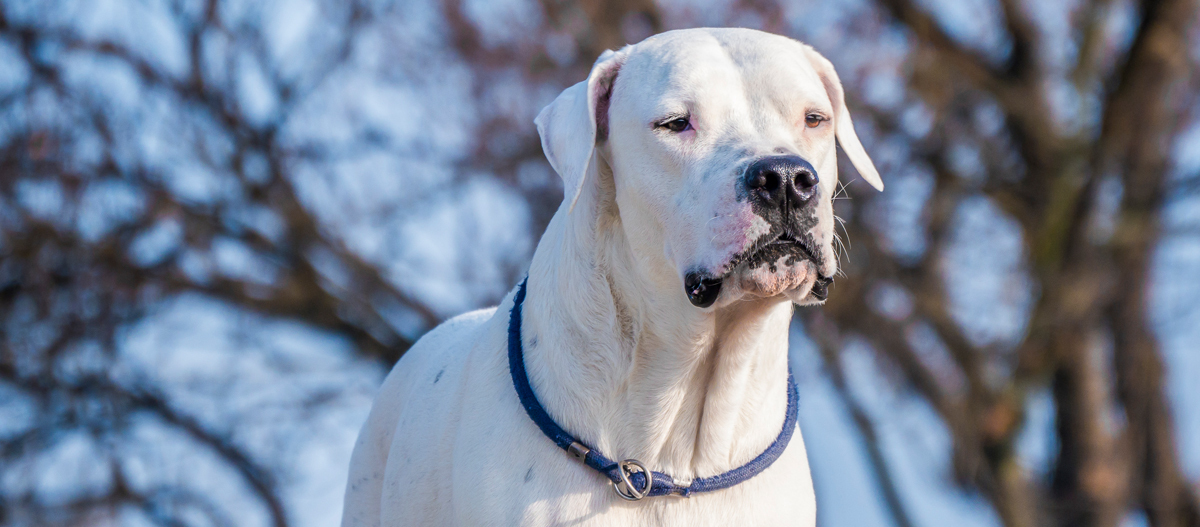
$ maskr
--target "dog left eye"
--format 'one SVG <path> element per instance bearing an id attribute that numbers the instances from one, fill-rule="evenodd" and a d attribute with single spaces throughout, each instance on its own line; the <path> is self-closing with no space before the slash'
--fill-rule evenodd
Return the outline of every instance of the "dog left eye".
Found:
<path id="1" fill-rule="evenodd" d="M 818 126 L 823 122 L 827 120 L 827 118 L 819 114 L 812 113 L 806 115 L 805 119 L 805 123 L 808 128 L 814 128 Z"/>
<path id="2" fill-rule="evenodd" d="M 673 132 L 678 133 L 685 131 L 691 128 L 689 117 L 678 117 L 667 121 L 661 122 L 658 126 L 662 128 L 665 128 Z"/>

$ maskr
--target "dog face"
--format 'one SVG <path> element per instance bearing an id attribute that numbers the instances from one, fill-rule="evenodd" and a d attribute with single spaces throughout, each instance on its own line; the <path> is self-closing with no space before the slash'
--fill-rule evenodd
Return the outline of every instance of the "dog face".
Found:
<path id="1" fill-rule="evenodd" d="M 547 155 L 566 183 L 567 200 L 573 200 L 584 184 L 595 144 L 612 171 L 616 209 L 637 259 L 681 284 L 691 303 L 701 308 L 728 304 L 742 298 L 785 296 L 798 303 L 821 302 L 838 264 L 834 253 L 832 200 L 837 180 L 836 144 L 840 142 L 859 172 L 876 188 L 882 188 L 875 169 L 855 136 L 840 83 L 830 63 L 810 48 L 791 39 L 751 30 L 701 30 L 667 32 L 599 58 L 588 81 L 569 89 L 539 116 L 538 123 Z M 575 125 L 565 119 L 574 114 Z"/>

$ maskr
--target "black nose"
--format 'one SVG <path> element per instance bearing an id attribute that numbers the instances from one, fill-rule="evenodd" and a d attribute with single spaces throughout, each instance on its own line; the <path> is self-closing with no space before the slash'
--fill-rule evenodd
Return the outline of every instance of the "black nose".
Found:
<path id="1" fill-rule="evenodd" d="M 787 155 L 764 157 L 754 162 L 747 169 L 745 175 L 745 185 L 750 194 L 757 200 L 779 207 L 786 204 L 795 207 L 803 206 L 812 200 L 816 193 L 815 188 L 819 181 L 816 171 L 810 163 L 797 156 Z"/>

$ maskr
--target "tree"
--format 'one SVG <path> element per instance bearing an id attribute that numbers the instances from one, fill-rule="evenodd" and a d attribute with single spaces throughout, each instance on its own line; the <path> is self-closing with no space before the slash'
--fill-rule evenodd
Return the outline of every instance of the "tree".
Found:
<path id="1" fill-rule="evenodd" d="M 0 415 L 24 416 L 0 431 L 0 476 L 80 435 L 101 446 L 110 475 L 99 485 L 52 498 L 35 487 L 0 488 L 0 519 L 17 524 L 98 522 L 129 510 L 163 524 L 237 523 L 218 495 L 185 483 L 147 486 L 132 472 L 127 449 L 144 418 L 233 470 L 274 526 L 296 521 L 279 492 L 280 471 L 219 420 L 193 412 L 155 373 L 130 369 L 123 348 L 124 331 L 180 295 L 200 296 L 267 320 L 288 320 L 344 339 L 355 356 L 385 366 L 394 363 L 420 334 L 465 307 L 494 303 L 517 278 L 562 194 L 533 129 L 531 117 L 561 89 L 582 78 L 600 52 L 669 28 L 721 24 L 758 27 L 811 42 L 839 67 L 861 133 L 891 188 L 879 197 L 851 183 L 836 207 L 846 231 L 843 271 L 824 308 L 798 312 L 867 443 L 867 454 L 897 525 L 915 525 L 894 480 L 896 460 L 875 442 L 877 420 L 854 394 L 845 350 L 861 345 L 885 367 L 891 381 L 929 406 L 951 434 L 954 484 L 984 497 L 1006 525 L 1118 525 L 1129 510 L 1142 510 L 1151 526 L 1200 526 L 1200 501 L 1181 468 L 1158 333 L 1148 314 L 1155 252 L 1169 236 L 1164 210 L 1198 188 L 1196 175 L 1182 174 L 1172 148 L 1198 123 L 1194 0 L 1082 1 L 1063 6 L 997 0 L 972 27 L 946 3 L 880 0 L 852 7 L 745 0 L 706 13 L 692 5 L 638 0 L 488 4 L 443 0 L 434 3 L 177 1 L 115 4 L 104 12 L 82 3 L 5 3 L 0 11 L 0 61 L 11 74 L 0 83 L 0 311 L 4 337 L 0 353 Z M 1036 393 L 1052 394 L 1058 451 L 1043 477 L 1021 469 L 1015 444 Z M 963 231 L 971 215 L 983 216 L 998 247 L 1009 242 L 1000 268 L 978 269 L 963 256 L 979 233 Z M 478 208 L 491 203 L 523 212 L 507 217 L 520 232 L 490 243 Z M 995 304 L 970 302 L 973 281 L 1007 279 Z M 420 234 L 439 213 L 455 218 L 431 247 Z M 446 252 L 451 266 L 427 265 L 418 248 Z"/>

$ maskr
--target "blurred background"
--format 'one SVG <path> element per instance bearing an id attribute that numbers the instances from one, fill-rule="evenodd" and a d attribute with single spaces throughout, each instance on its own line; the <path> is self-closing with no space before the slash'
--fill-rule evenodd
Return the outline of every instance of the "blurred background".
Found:
<path id="1" fill-rule="evenodd" d="M 495 303 L 519 280 L 563 189 L 542 155 L 532 119 L 560 90 L 582 79 L 599 53 L 671 28 L 720 25 L 759 28 L 807 41 L 832 60 L 845 83 L 857 128 L 888 186 L 876 194 L 844 163 L 845 194 L 835 202 L 846 250 L 827 306 L 797 310 L 791 354 L 801 389 L 801 423 L 812 459 L 822 526 L 1200 526 L 1200 90 L 1197 0 L 723 0 L 704 3 L 686 0 L 0 0 L 0 525 L 324 526 L 338 523 L 350 450 L 383 375 L 421 334 L 454 314 Z"/>

